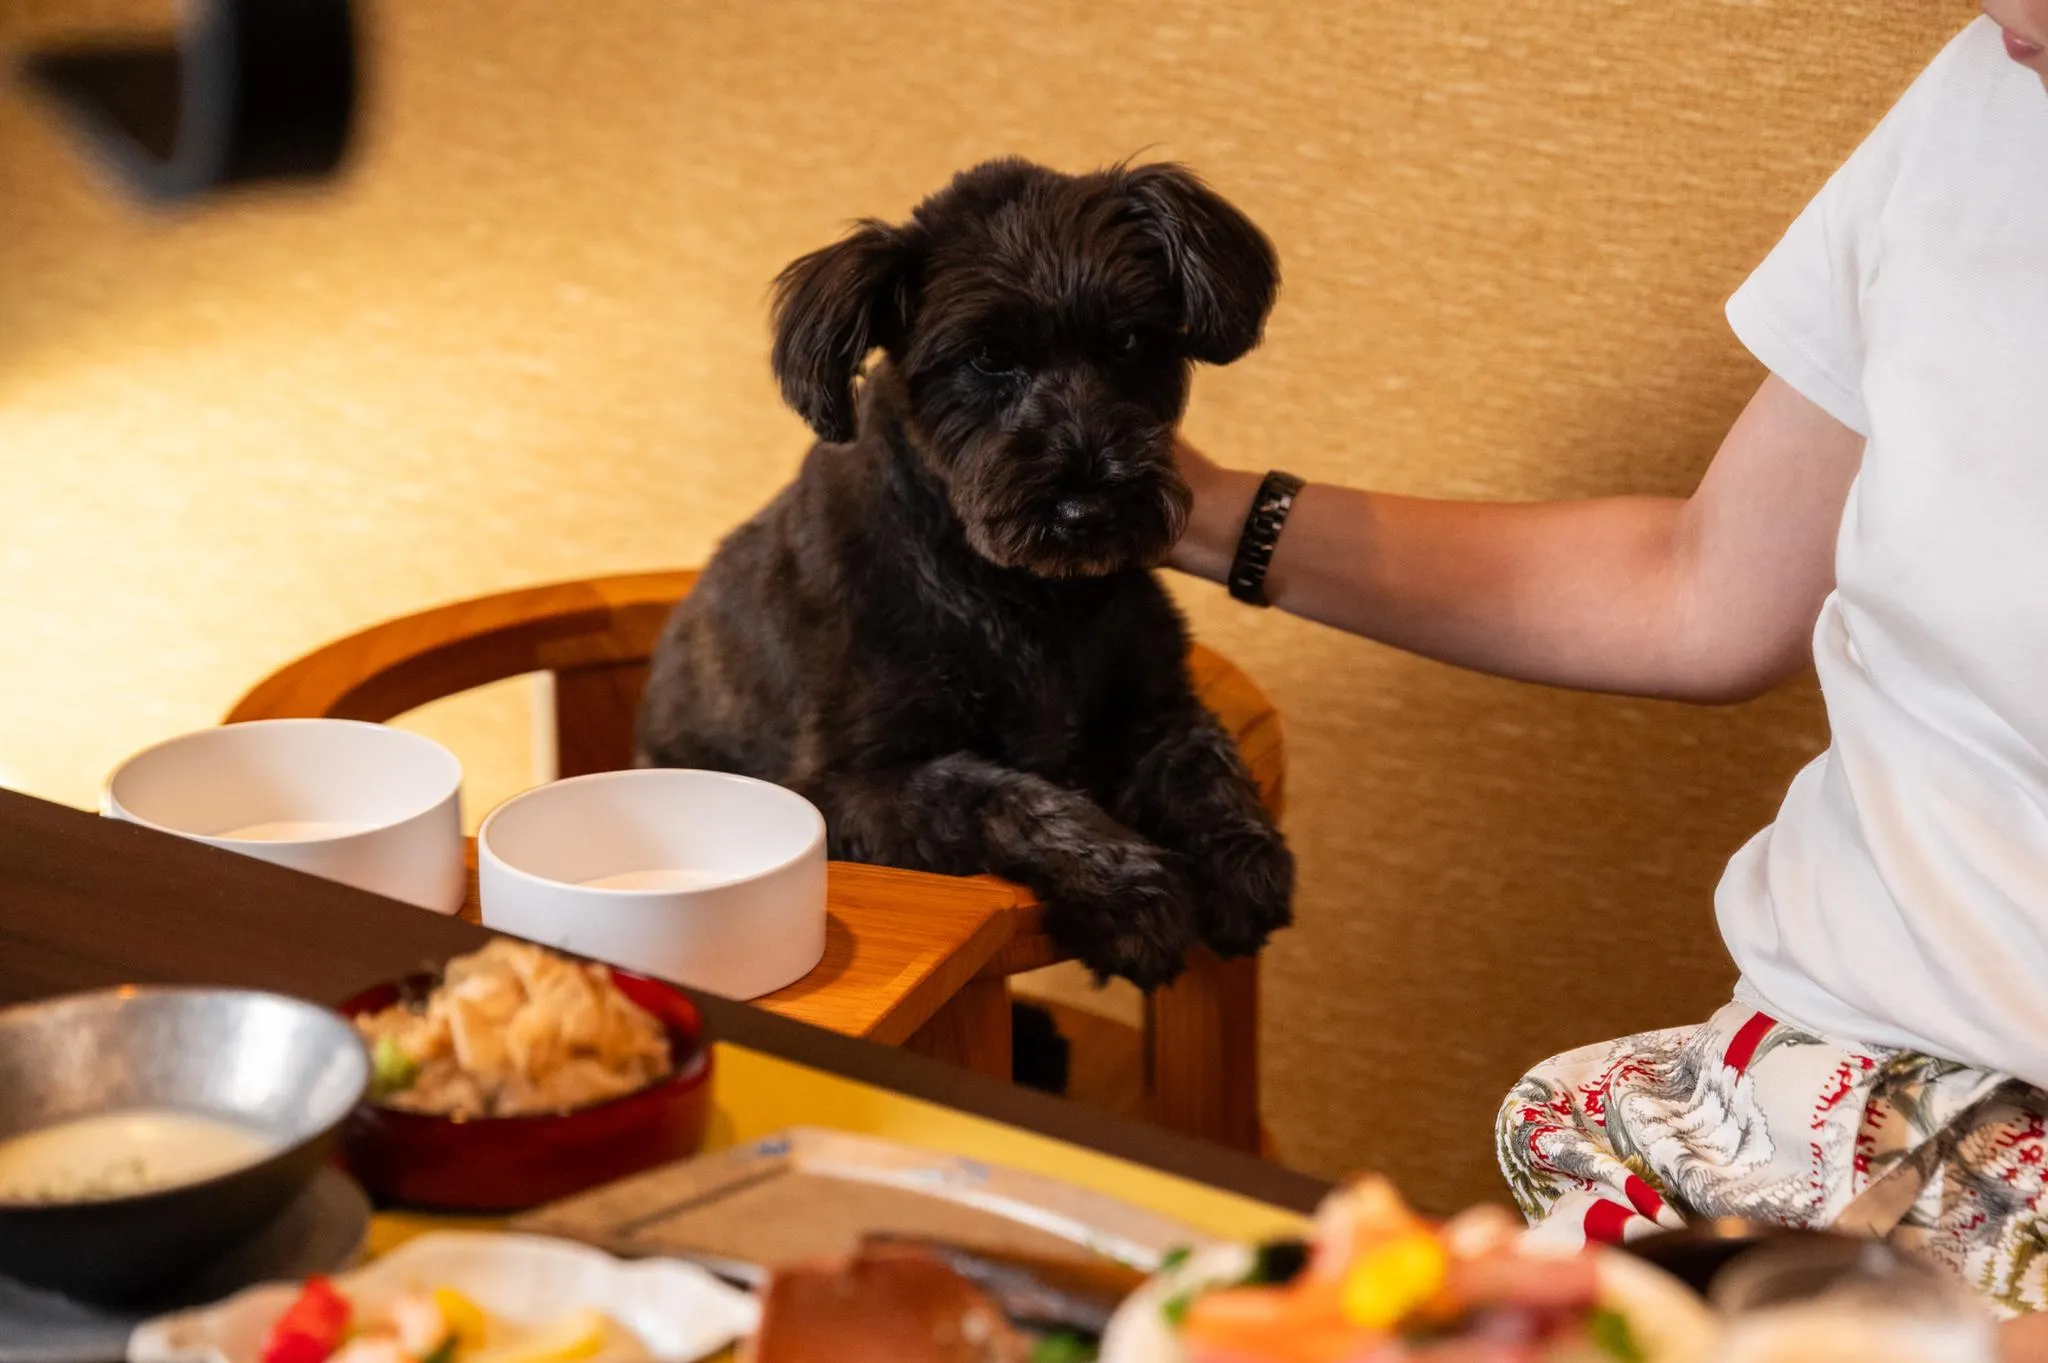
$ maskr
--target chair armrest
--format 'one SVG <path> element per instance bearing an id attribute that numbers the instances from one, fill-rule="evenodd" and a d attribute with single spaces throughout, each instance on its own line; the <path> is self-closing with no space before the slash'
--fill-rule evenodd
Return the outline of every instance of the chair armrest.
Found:
<path id="1" fill-rule="evenodd" d="M 1286 758 L 1283 721 L 1277 708 L 1256 682 L 1222 655 L 1196 642 L 1191 647 L 1188 661 L 1195 691 L 1236 743 L 1240 756 L 1259 789 L 1262 804 L 1277 823 L 1285 811 Z"/>

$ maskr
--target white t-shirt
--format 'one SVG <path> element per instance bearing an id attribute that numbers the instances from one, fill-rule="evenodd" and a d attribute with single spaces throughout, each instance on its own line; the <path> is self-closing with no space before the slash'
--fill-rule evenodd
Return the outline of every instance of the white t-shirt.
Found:
<path id="1" fill-rule="evenodd" d="M 1838 534 L 1836 591 L 1823 606 L 1813 645 L 1832 730 L 1832 747 L 1794 780 L 1776 821 L 1734 857 L 1716 895 L 1721 932 L 1744 977 L 1740 996 L 1775 1017 L 1835 1036 L 1961 1060 L 2048 1087 L 2048 93 L 2038 76 L 2007 58 L 1996 26 L 1980 19 L 1945 49 L 1727 305 L 1734 331 L 1767 367 L 1869 441 Z"/>

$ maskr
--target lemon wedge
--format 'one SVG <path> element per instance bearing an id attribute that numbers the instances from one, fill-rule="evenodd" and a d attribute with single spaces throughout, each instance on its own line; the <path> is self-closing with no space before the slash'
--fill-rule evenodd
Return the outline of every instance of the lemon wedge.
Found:
<path id="1" fill-rule="evenodd" d="M 1450 1264 L 1448 1255 L 1437 1237 L 1426 1229 L 1397 1236 L 1366 1251 L 1355 1261 L 1344 1278 L 1341 1303 L 1344 1316 L 1355 1325 L 1378 1331 L 1389 1331 L 1437 1295 L 1444 1285 Z"/>
<path id="2" fill-rule="evenodd" d="M 463 1363 L 572 1363 L 594 1356 L 604 1348 L 611 1327 L 608 1318 L 602 1312 L 586 1309 L 469 1356 Z"/>
<path id="3" fill-rule="evenodd" d="M 442 1318 L 448 1331 L 454 1338 L 459 1349 L 469 1350 L 478 1348 L 484 1341 L 489 1329 L 487 1317 L 480 1307 L 460 1292 L 448 1287 L 439 1287 L 432 1292 L 431 1299 Z"/>

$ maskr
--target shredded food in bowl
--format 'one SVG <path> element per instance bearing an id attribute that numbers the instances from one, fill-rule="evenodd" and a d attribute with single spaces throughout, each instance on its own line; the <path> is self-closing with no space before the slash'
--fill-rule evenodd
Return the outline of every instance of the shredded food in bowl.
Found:
<path id="1" fill-rule="evenodd" d="M 644 1088 L 671 1073 L 674 1062 L 662 1023 L 623 994 L 602 966 L 579 964 L 529 944 L 499 939 L 475 953 L 449 961 L 440 984 L 423 1001 L 401 1002 L 354 1021 L 374 1053 L 373 1100 L 388 1107 L 456 1118 L 499 1117 L 558 1112 L 610 1100 Z"/>

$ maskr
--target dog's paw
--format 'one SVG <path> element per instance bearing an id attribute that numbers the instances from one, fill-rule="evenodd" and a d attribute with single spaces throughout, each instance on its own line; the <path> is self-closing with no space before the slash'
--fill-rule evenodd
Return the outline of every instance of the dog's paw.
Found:
<path id="1" fill-rule="evenodd" d="M 1294 856 L 1276 829 L 1255 825 L 1214 839 L 1199 854 L 1191 874 L 1201 908 L 1201 941 L 1225 958 L 1254 954 L 1263 948 L 1272 933 L 1291 924 L 1295 868 Z"/>
<path id="2" fill-rule="evenodd" d="M 1148 991 L 1170 983 L 1183 972 L 1187 953 L 1198 941 L 1198 922 L 1187 885 L 1162 852 L 1143 843 L 1103 846 L 1049 887 L 1052 932 L 1100 981 L 1119 976 Z"/>

